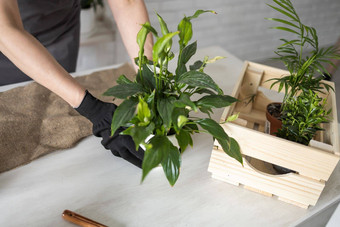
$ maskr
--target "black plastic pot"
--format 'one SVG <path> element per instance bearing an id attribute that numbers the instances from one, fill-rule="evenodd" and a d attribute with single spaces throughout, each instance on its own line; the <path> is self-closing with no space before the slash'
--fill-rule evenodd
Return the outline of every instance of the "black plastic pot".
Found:
<path id="1" fill-rule="evenodd" d="M 296 171 L 283 167 L 278 165 L 272 164 L 273 167 L 278 174 L 285 174 L 292 173 L 296 173 Z"/>

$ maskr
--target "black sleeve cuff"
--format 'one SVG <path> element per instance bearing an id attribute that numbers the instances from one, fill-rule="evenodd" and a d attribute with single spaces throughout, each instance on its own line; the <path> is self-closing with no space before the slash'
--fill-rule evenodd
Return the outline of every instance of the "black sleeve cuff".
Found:
<path id="1" fill-rule="evenodd" d="M 102 102 L 102 101 L 98 99 L 93 96 L 86 90 L 86 93 L 84 98 L 78 108 L 75 108 L 75 110 L 88 119 L 93 123 L 93 134 L 97 136 L 100 136 L 100 132 L 105 129 L 110 129 L 111 127 L 112 117 L 115 110 L 117 106 L 115 104 Z"/>

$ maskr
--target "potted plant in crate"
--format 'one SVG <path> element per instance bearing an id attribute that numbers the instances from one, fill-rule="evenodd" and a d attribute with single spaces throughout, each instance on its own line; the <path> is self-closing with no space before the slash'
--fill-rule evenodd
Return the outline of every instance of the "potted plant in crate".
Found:
<path id="1" fill-rule="evenodd" d="M 223 92 L 210 76 L 203 72 L 206 65 L 218 59 L 218 57 L 209 60 L 207 56 L 203 61 L 197 61 L 188 68 L 187 64 L 190 58 L 195 54 L 197 47 L 197 42 L 188 43 L 192 37 L 192 25 L 191 20 L 206 12 L 215 12 L 198 10 L 194 15 L 182 18 L 175 32 L 169 32 L 167 25 L 161 16 L 157 14 L 162 34 L 160 37 L 157 32 L 148 22 L 143 25 L 137 36 L 137 42 L 140 48 L 139 55 L 136 59 L 139 69 L 135 81 L 131 81 L 122 74 L 117 81 L 118 85 L 107 90 L 103 95 L 113 96 L 124 100 L 115 112 L 112 121 L 112 134 L 121 126 L 125 126 L 126 130 L 122 134 L 131 135 L 137 147 L 142 145 L 146 148 L 142 168 L 142 181 L 151 170 L 159 165 L 162 166 L 169 183 L 173 186 L 177 180 L 180 172 L 181 158 L 181 152 L 185 151 L 188 145 L 193 145 L 192 134 L 203 131 L 209 133 L 223 146 L 223 150 L 230 156 L 242 163 L 242 158 L 238 144 L 234 139 L 228 136 L 219 124 L 209 117 L 213 108 L 221 108 L 229 105 L 238 100 L 230 96 L 222 94 Z M 170 72 L 168 68 L 168 62 L 174 59 L 174 55 L 171 50 L 172 40 L 177 35 L 179 39 L 179 53 L 175 72 Z M 157 38 L 153 48 L 152 60 L 148 60 L 144 54 L 144 46 L 146 37 L 150 32 Z M 200 111 L 208 115 L 205 119 L 191 116 L 190 111 L 196 112 Z M 175 134 L 179 147 L 175 146 L 168 137 L 171 132 Z M 196 93 L 204 96 L 196 100 L 192 97 Z"/>
<path id="2" fill-rule="evenodd" d="M 328 83 L 323 81 L 324 77 L 321 75 L 328 74 L 325 68 L 322 64 L 333 64 L 329 59 L 340 58 L 336 48 L 332 46 L 327 48 L 320 48 L 317 33 L 315 28 L 304 25 L 301 21 L 290 0 L 273 0 L 276 5 L 268 5 L 289 19 L 270 18 L 266 18 L 279 23 L 283 26 L 273 27 L 273 28 L 285 31 L 294 35 L 296 37 L 290 40 L 284 39 L 279 39 L 284 42 L 275 53 L 279 56 L 275 59 L 282 61 L 290 73 L 279 78 L 270 79 L 274 82 L 270 86 L 279 85 L 279 93 L 283 88 L 285 92 L 281 105 L 277 105 L 269 104 L 267 108 L 269 117 L 276 112 L 280 123 L 277 130 L 271 131 L 271 134 L 276 134 L 276 136 L 306 145 L 308 145 L 310 141 L 315 135 L 317 131 L 323 130 L 320 124 L 328 121 L 328 116 L 331 110 L 326 109 L 327 94 L 322 96 L 319 94 L 326 94 L 333 89 Z M 288 169 L 275 166 L 280 173 L 285 173 L 290 171 Z M 307 48 L 312 50 L 305 56 Z"/>

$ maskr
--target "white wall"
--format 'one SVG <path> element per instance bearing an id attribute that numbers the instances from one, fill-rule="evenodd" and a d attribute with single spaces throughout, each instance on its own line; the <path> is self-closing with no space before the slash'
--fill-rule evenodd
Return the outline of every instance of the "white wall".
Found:
<path id="1" fill-rule="evenodd" d="M 243 60 L 260 60 L 274 56 L 273 51 L 280 43 L 279 38 L 286 37 L 286 33 L 268 28 L 276 24 L 264 19 L 266 17 L 276 17 L 280 15 L 265 4 L 273 2 L 268 0 L 145 0 L 149 13 L 152 26 L 156 26 L 158 22 L 154 12 L 157 11 L 168 23 L 169 29 L 176 30 L 178 22 L 182 18 L 184 14 L 188 16 L 193 14 L 196 9 L 208 9 L 215 10 L 218 15 L 204 14 L 197 19 L 193 21 L 194 36 L 192 40 L 197 40 L 199 47 L 205 47 L 211 45 L 219 45 Z M 320 41 L 320 45 L 327 45 L 335 43 L 340 34 L 340 0 L 292 0 L 295 7 L 303 23 L 316 28 L 318 32 Z"/>
<path id="2" fill-rule="evenodd" d="M 281 15 L 265 4 L 273 2 L 270 0 L 145 0 L 149 12 L 151 23 L 154 27 L 159 28 L 158 22 L 155 11 L 159 13 L 165 20 L 168 24 L 169 29 L 173 31 L 177 30 L 177 25 L 184 15 L 190 16 L 198 9 L 208 9 L 215 10 L 218 14 L 204 14 L 192 21 L 194 34 L 192 39 L 198 41 L 198 48 L 214 45 L 219 45 L 242 60 L 261 61 L 276 56 L 273 52 L 280 43 L 279 38 L 287 38 L 285 32 L 269 29 L 272 26 L 277 26 L 277 24 L 264 19 L 266 17 L 277 17 Z M 316 28 L 318 32 L 320 41 L 320 45 L 324 46 L 334 44 L 338 37 L 340 37 L 340 0 L 292 0 L 293 3 L 303 23 Z M 105 25 L 110 31 L 103 32 L 110 36 L 105 42 L 98 38 L 99 41 L 91 44 L 82 43 L 79 56 L 78 67 L 78 71 L 84 70 L 90 68 L 120 63 L 129 61 L 126 51 L 122 43 L 119 33 L 115 31 L 116 27 L 112 26 L 113 18 L 108 6 L 105 7 L 107 19 L 110 23 Z M 174 41 L 174 52 L 179 49 Z M 89 53 L 91 53 L 91 59 L 89 59 Z M 97 35 L 98 31 L 94 31 Z M 99 28 L 103 26 L 96 26 Z"/>

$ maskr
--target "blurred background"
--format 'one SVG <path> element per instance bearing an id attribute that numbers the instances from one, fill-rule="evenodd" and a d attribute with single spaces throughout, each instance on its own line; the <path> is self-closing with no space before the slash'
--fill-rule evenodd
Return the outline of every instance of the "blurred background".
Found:
<path id="1" fill-rule="evenodd" d="M 198 48 L 218 45 L 242 60 L 248 60 L 278 67 L 283 65 L 269 59 L 275 56 L 274 51 L 281 43 L 279 38 L 289 38 L 286 32 L 270 29 L 271 26 L 277 26 L 277 24 L 265 19 L 267 17 L 281 17 L 278 13 L 266 5 L 273 2 L 269 0 L 175 0 L 145 0 L 149 13 L 151 23 L 155 28 L 159 28 L 158 21 L 155 12 L 159 13 L 167 23 L 169 30 L 175 31 L 179 22 L 184 15 L 190 16 L 198 9 L 208 9 L 216 11 L 217 15 L 207 13 L 192 21 L 193 25 L 193 40 L 198 40 Z M 104 8 L 98 6 L 96 12 L 92 9 L 82 10 L 81 28 L 81 43 L 77 67 L 77 71 L 100 67 L 129 61 L 109 8 L 104 0 Z M 315 27 L 318 33 L 320 46 L 325 47 L 335 44 L 340 35 L 340 0 L 292 0 L 293 4 L 303 23 L 309 26 Z M 332 78 L 337 84 L 336 90 L 340 91 L 340 69 Z M 338 108 L 340 105 L 340 92 L 337 96 Z M 177 52 L 175 44 L 173 51 Z"/>

